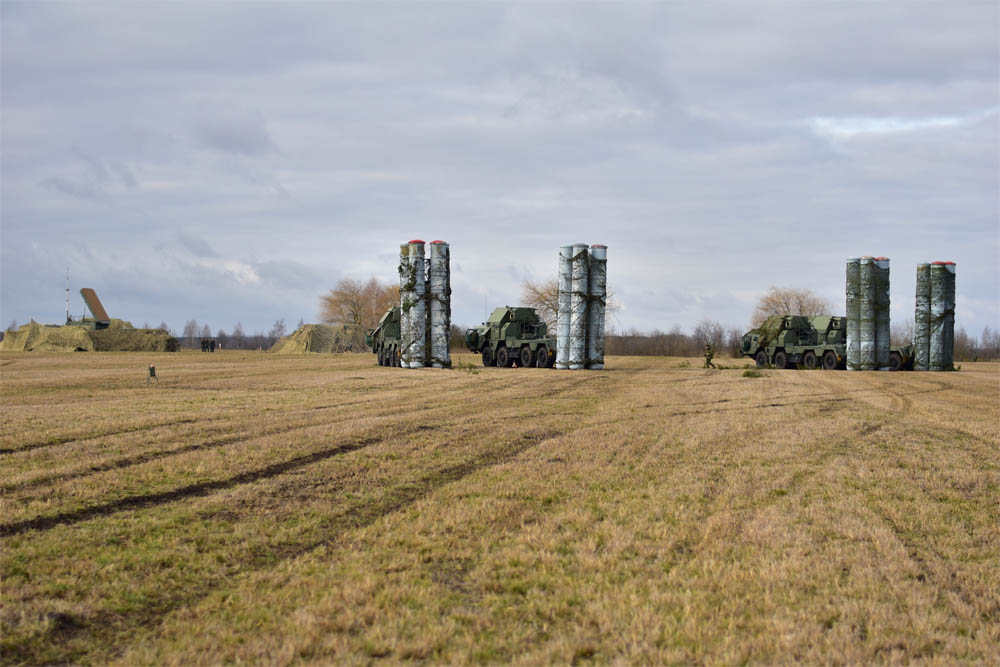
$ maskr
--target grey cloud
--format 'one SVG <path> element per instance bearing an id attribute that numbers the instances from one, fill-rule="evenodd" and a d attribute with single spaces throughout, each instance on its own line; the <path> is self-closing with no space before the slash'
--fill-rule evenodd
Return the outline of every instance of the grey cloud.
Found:
<path id="1" fill-rule="evenodd" d="M 107 193 L 102 189 L 98 183 L 76 181 L 63 177 L 55 176 L 47 178 L 41 182 L 42 186 L 53 191 L 66 195 L 90 201 L 105 201 L 108 197 Z"/>
<path id="2" fill-rule="evenodd" d="M 218 253 L 203 239 L 199 237 L 186 234 L 179 234 L 177 238 L 179 244 L 197 257 L 217 257 Z"/>
<path id="3" fill-rule="evenodd" d="M 816 122 L 875 124 L 886 118 L 968 117 L 999 105 L 997 6 L 987 3 L 792 6 L 768 2 L 746 4 L 558 5 L 248 5 L 1 4 L 4 136 L 1 319 L 27 321 L 65 269 L 122 297 L 121 312 L 174 323 L 193 318 L 227 328 L 236 321 L 265 331 L 277 316 L 313 318 L 318 296 L 343 276 L 396 279 L 397 244 L 415 236 L 453 243 L 455 321 L 479 321 L 483 305 L 517 301 L 523 277 L 549 278 L 559 244 L 580 240 L 610 245 L 609 279 L 623 297 L 620 326 L 667 329 L 703 315 L 739 324 L 749 319 L 753 296 L 771 285 L 800 284 L 840 300 L 843 257 L 869 251 L 893 256 L 893 304 L 912 299 L 912 264 L 939 253 L 957 261 L 969 329 L 1000 323 L 997 286 L 1000 148 L 995 115 L 947 127 L 918 124 L 904 132 L 820 132 Z M 75 252 L 86 239 L 92 258 Z"/>
<path id="4" fill-rule="evenodd" d="M 201 116 L 193 122 L 197 138 L 207 146 L 223 152 L 249 156 L 265 154 L 276 149 L 261 114 L 226 105 L 206 104 Z"/>

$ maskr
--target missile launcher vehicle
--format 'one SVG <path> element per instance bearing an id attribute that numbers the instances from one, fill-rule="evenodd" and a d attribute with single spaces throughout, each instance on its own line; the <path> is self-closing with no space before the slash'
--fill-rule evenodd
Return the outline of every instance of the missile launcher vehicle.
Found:
<path id="1" fill-rule="evenodd" d="M 520 367 L 550 368 L 554 365 L 556 352 L 556 339 L 547 335 L 547 325 L 538 315 L 533 307 L 497 307 L 484 325 L 466 330 L 465 343 L 470 351 L 482 354 L 483 366 L 511 367 L 516 363 Z"/>
<path id="2" fill-rule="evenodd" d="M 754 359 L 758 368 L 771 365 L 779 369 L 803 367 L 812 370 L 822 364 L 823 370 L 846 369 L 846 317 L 825 315 L 808 317 L 799 315 L 775 315 L 770 317 L 759 327 L 744 334 L 741 340 L 740 355 Z M 900 370 L 912 368 L 914 354 L 912 345 L 891 347 L 890 356 L 890 370 Z"/>
<path id="3" fill-rule="evenodd" d="M 393 306 L 386 311 L 380 319 L 377 327 L 366 332 L 365 343 L 377 356 L 378 364 L 382 366 L 401 366 L 402 351 L 401 346 L 401 331 L 400 318 L 401 310 L 399 306 Z"/>

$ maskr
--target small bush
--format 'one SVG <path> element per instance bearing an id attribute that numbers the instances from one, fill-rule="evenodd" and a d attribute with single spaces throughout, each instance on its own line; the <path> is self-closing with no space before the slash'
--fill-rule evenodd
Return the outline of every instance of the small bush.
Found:
<path id="1" fill-rule="evenodd" d="M 765 377 L 766 374 L 756 369 L 748 369 L 743 372 L 742 377 L 755 378 Z"/>

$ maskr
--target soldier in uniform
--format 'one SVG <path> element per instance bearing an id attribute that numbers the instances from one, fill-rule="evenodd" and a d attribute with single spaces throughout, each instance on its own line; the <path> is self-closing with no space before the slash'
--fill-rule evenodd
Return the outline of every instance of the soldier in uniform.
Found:
<path id="1" fill-rule="evenodd" d="M 714 355 L 714 351 L 710 344 L 706 344 L 705 347 L 705 353 L 704 351 L 705 361 L 704 368 L 716 368 L 712 361 Z"/>

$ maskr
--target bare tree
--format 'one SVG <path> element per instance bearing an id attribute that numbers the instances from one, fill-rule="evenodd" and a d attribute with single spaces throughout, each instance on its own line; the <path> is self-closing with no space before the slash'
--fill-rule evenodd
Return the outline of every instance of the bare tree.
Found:
<path id="1" fill-rule="evenodd" d="M 149 325 L 148 321 L 144 321 L 142 329 L 149 329 Z"/>
<path id="2" fill-rule="evenodd" d="M 525 280 L 522 284 L 522 290 L 521 299 L 524 305 L 535 308 L 539 316 L 546 324 L 550 332 L 555 332 L 557 323 L 558 305 L 558 278 L 552 279 L 540 282 Z"/>
<path id="3" fill-rule="evenodd" d="M 696 326 L 694 330 L 693 337 L 700 346 L 711 345 L 715 351 L 721 350 L 723 346 L 725 331 L 724 327 L 718 322 L 706 319 L 702 319 Z"/>
<path id="4" fill-rule="evenodd" d="M 12 319 L 10 323 L 8 325 L 6 330 L 12 332 L 16 331 L 18 328 L 18 324 L 16 320 L 17 319 Z"/>
<path id="5" fill-rule="evenodd" d="M 166 322 L 161 321 L 160 325 L 156 328 L 163 331 L 168 332 L 170 331 L 169 327 Z"/>
<path id="6" fill-rule="evenodd" d="M 300 318 L 296 327 L 296 330 L 300 329 L 305 325 L 304 318 Z"/>
<path id="7" fill-rule="evenodd" d="M 325 323 L 354 327 L 361 330 L 374 327 L 387 309 L 399 303 L 399 285 L 379 283 L 373 276 L 367 282 L 363 282 L 347 278 L 340 280 L 335 288 L 321 298 L 320 320 Z"/>
<path id="8" fill-rule="evenodd" d="M 730 326 L 726 331 L 725 347 L 730 356 L 734 358 L 739 358 L 741 355 L 742 332 L 740 328 L 735 326 Z"/>
<path id="9" fill-rule="evenodd" d="M 830 314 L 834 308 L 829 301 L 806 289 L 782 288 L 772 286 L 759 300 L 752 318 L 751 327 L 758 327 L 769 317 L 773 315 L 799 315 L 810 316 Z"/>
<path id="10" fill-rule="evenodd" d="M 276 320 L 273 326 L 268 334 L 269 337 L 275 340 L 284 336 L 286 332 L 286 326 L 283 318 Z"/>
<path id="11" fill-rule="evenodd" d="M 449 333 L 449 345 L 451 350 L 460 350 L 464 349 L 465 333 L 465 328 L 458 325 L 452 324 Z"/>
<path id="12" fill-rule="evenodd" d="M 240 348 L 245 335 L 241 322 L 237 322 L 233 329 L 232 337 L 233 341 L 233 347 L 237 349 Z"/>
<path id="13" fill-rule="evenodd" d="M 183 331 L 183 337 L 187 339 L 190 345 L 194 346 L 194 339 L 198 334 L 199 329 L 196 320 L 193 319 L 186 322 Z"/>
<path id="14" fill-rule="evenodd" d="M 206 324 L 201 327 L 200 337 L 205 338 L 211 338 L 212 336 L 210 325 Z"/>
<path id="15" fill-rule="evenodd" d="M 890 341 L 891 345 L 896 346 L 908 345 L 913 343 L 914 323 L 914 319 L 910 318 L 901 322 L 893 323 L 890 332 Z"/>
<path id="16" fill-rule="evenodd" d="M 1000 329 L 993 329 L 986 325 L 980 338 L 979 347 L 980 358 L 985 359 L 1000 359 Z"/>
<path id="17" fill-rule="evenodd" d="M 954 333 L 954 359 L 962 361 L 971 361 L 977 359 L 977 342 L 975 337 L 970 337 L 962 326 L 958 326 Z"/>
<path id="18" fill-rule="evenodd" d="M 550 332 L 555 332 L 558 309 L 558 278 L 552 279 L 540 282 L 525 280 L 522 284 L 521 300 L 523 305 L 534 308 L 543 321 L 545 321 Z M 610 287 L 607 291 L 605 307 L 606 315 L 618 312 L 620 307 Z"/>

